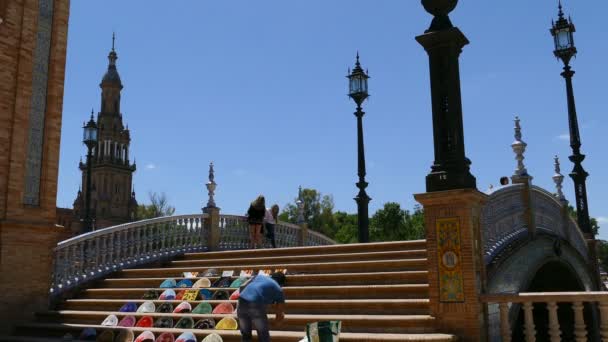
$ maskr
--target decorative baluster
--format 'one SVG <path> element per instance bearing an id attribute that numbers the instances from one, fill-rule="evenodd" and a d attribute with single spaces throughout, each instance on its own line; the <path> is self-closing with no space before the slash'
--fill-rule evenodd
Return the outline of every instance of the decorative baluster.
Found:
<path id="1" fill-rule="evenodd" d="M 533 318 L 533 303 L 529 302 L 523 303 L 524 313 L 525 326 L 524 330 L 525 334 L 526 342 L 536 342 L 536 335 L 535 326 Z"/>
<path id="2" fill-rule="evenodd" d="M 194 224 L 196 228 L 195 232 L 196 236 L 195 243 L 193 247 L 198 248 L 202 247 L 204 243 L 203 238 L 202 221 L 200 217 L 196 217 L 194 220 Z"/>
<path id="3" fill-rule="evenodd" d="M 154 228 L 154 225 L 149 225 L 146 227 L 147 245 L 147 257 L 150 258 L 153 256 L 153 240 L 154 236 L 153 232 Z"/>
<path id="4" fill-rule="evenodd" d="M 94 267 L 94 272 L 97 273 L 101 271 L 101 256 L 100 254 L 101 236 L 96 236 L 94 239 L 95 250 Z"/>
<path id="5" fill-rule="evenodd" d="M 509 308 L 508 303 L 499 303 L 500 319 L 500 326 L 501 332 L 502 342 L 511 342 L 511 330 L 509 322 Z"/>
<path id="6" fill-rule="evenodd" d="M 162 223 L 158 223 L 154 224 L 153 229 L 153 254 L 155 257 L 159 256 L 159 244 L 160 246 L 159 240 L 160 230 L 163 223 L 161 222 Z"/>
<path id="7" fill-rule="evenodd" d="M 104 235 L 100 237 L 101 243 L 100 253 L 101 259 L 101 264 L 103 269 L 106 270 L 108 269 L 107 260 L 107 235 Z"/>
<path id="8" fill-rule="evenodd" d="M 109 262 L 110 262 L 109 266 L 111 269 L 115 268 L 114 248 L 114 233 L 110 233 L 109 236 L 109 252 L 108 254 L 109 258 Z"/>
<path id="9" fill-rule="evenodd" d="M 75 282 L 78 277 L 78 257 L 76 248 L 75 244 L 68 247 L 69 257 L 69 270 L 70 280 L 71 282 Z"/>
<path id="10" fill-rule="evenodd" d="M 601 301 L 599 304 L 601 319 L 600 332 L 602 339 L 603 342 L 608 342 L 608 301 Z"/>
<path id="11" fill-rule="evenodd" d="M 561 342 L 561 334 L 558 317 L 557 312 L 558 307 L 556 302 L 548 302 L 547 307 L 549 319 L 549 334 L 551 342 Z"/>
<path id="12" fill-rule="evenodd" d="M 136 254 L 135 252 L 136 258 L 136 262 L 138 262 L 140 261 L 141 251 L 141 244 L 140 229 L 141 228 L 137 227 L 133 229 L 135 237 L 134 238 L 134 242 L 136 250 Z"/>
<path id="13" fill-rule="evenodd" d="M 130 262 L 131 264 L 136 263 L 137 257 L 135 253 L 135 235 L 136 229 L 132 228 L 129 228 L 129 248 Z"/>
<path id="14" fill-rule="evenodd" d="M 84 243 L 79 241 L 78 246 L 78 266 L 79 264 L 78 271 L 78 275 L 79 279 L 82 279 L 85 274 L 85 266 L 86 258 L 84 252 Z"/>
<path id="15" fill-rule="evenodd" d="M 577 342 L 587 342 L 587 336 L 586 325 L 585 325 L 583 312 L 584 306 L 582 302 L 577 301 L 572 304 L 573 309 L 575 318 L 574 327 L 574 334 Z"/>
<path id="16" fill-rule="evenodd" d="M 120 266 L 124 265 L 123 264 L 122 261 L 123 239 L 122 232 L 120 231 L 116 233 L 116 244 L 115 248 L 116 252 L 116 264 Z"/>

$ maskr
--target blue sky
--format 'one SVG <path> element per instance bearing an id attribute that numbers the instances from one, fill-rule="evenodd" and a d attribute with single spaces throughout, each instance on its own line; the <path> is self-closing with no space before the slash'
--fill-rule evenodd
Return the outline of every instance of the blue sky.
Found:
<path id="1" fill-rule="evenodd" d="M 299 184 L 333 195 L 337 210 L 356 212 L 356 122 L 353 103 L 348 99 L 346 74 L 358 49 L 364 67 L 370 69 L 370 98 L 364 106 L 365 141 L 371 213 L 390 200 L 411 208 L 415 203 L 412 194 L 425 192 L 424 180 L 433 158 L 431 113 L 427 55 L 413 38 L 426 30 L 431 20 L 418 1 L 386 0 L 310 1 L 184 1 L 174 2 L 143 0 L 71 1 L 62 132 L 58 206 L 71 207 L 80 182 L 78 159 L 86 153 L 80 128 L 93 107 L 97 113 L 100 102 L 99 82 L 106 69 L 113 30 L 117 36 L 118 69 L 124 85 L 121 109 L 132 134 L 131 155 L 136 158 L 138 168 L 134 180 L 139 202 L 146 202 L 148 191 L 165 192 L 179 214 L 197 213 L 207 200 L 205 184 L 210 160 L 216 164 L 216 201 L 224 213 L 243 214 L 249 202 L 260 192 L 281 207 L 295 198 Z M 519 114 L 528 148 L 525 163 L 536 184 L 553 191 L 553 155 L 560 155 L 564 176 L 571 170 L 564 82 L 560 75 L 561 65 L 552 55 L 553 45 L 548 29 L 556 13 L 557 0 L 526 0 L 499 1 L 463 0 L 450 17 L 471 41 L 460 56 L 466 150 L 481 191 L 512 174 L 516 164 L 511 148 L 514 116 Z M 578 30 L 574 39 L 580 52 L 573 64 L 575 92 L 587 172 L 591 216 L 600 218 L 602 238 L 608 238 L 608 194 L 606 143 L 602 143 L 608 124 L 606 112 L 608 29 L 605 25 L 608 1 L 564 1 L 565 12 L 572 17 Z M 573 200 L 572 181 L 567 177 L 564 186 L 568 199 Z"/>

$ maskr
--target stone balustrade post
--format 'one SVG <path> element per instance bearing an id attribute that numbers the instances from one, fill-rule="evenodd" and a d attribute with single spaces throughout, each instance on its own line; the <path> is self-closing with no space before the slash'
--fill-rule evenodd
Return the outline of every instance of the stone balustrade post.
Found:
<path id="1" fill-rule="evenodd" d="M 486 195 L 474 189 L 461 189 L 459 190 L 440 191 L 414 195 L 415 199 L 424 206 L 427 250 L 430 314 L 436 318 L 437 327 L 443 332 L 458 335 L 464 342 L 486 341 L 487 327 L 487 306 L 479 300 L 485 289 L 485 271 L 480 227 L 481 209 L 487 199 Z"/>
<path id="2" fill-rule="evenodd" d="M 303 223 L 299 223 L 300 228 L 299 232 L 298 241 L 298 245 L 301 246 L 305 246 L 308 239 L 308 224 L 305 222 L 301 222 Z"/>
<path id="3" fill-rule="evenodd" d="M 203 207 L 203 213 L 210 215 L 204 220 L 205 230 L 207 234 L 206 241 L 207 239 L 207 246 L 211 251 L 215 251 L 219 250 L 220 244 L 220 234 L 221 236 L 220 227 L 220 208 L 214 207 Z"/>

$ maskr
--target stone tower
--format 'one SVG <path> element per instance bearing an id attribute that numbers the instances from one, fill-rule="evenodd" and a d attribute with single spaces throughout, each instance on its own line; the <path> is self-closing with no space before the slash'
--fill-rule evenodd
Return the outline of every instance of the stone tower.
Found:
<path id="1" fill-rule="evenodd" d="M 101 93 L 101 111 L 97 114 L 98 138 L 98 145 L 93 150 L 91 170 L 92 183 L 91 202 L 91 215 L 94 220 L 94 228 L 98 229 L 131 221 L 136 219 L 137 202 L 132 184 L 132 176 L 136 169 L 136 164 L 129 161 L 130 131 L 124 125 L 120 109 L 121 91 L 123 87 L 116 65 L 117 54 L 114 48 L 114 36 L 113 38 L 112 49 L 108 56 L 109 62 L 108 68 L 100 83 Z M 82 219 L 85 215 L 84 199 L 86 188 L 86 173 L 87 165 L 81 161 L 78 166 L 82 172 L 82 186 L 74 203 L 74 212 L 75 216 Z"/>

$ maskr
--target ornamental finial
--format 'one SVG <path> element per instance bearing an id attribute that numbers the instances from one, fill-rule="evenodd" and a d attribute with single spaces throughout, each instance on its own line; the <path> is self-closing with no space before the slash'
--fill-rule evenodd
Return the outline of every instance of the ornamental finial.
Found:
<path id="1" fill-rule="evenodd" d="M 555 173 L 552 178 L 556 186 L 556 197 L 562 202 L 567 202 L 562 190 L 563 186 L 562 186 L 564 178 L 564 177 L 561 173 L 559 158 L 557 155 L 554 158 L 554 167 Z"/>
<path id="2" fill-rule="evenodd" d="M 515 135 L 514 133 L 515 141 L 511 145 L 512 149 L 515 154 L 515 158 L 517 161 L 517 166 L 513 175 L 512 179 L 514 183 L 518 180 L 522 178 L 531 178 L 528 174 L 528 172 L 523 162 L 525 158 L 524 154 L 526 149 L 527 145 L 522 139 L 522 135 L 521 131 L 520 120 L 517 115 L 515 118 L 515 128 L 514 126 Z"/>
<path id="3" fill-rule="evenodd" d="M 296 201 L 297 209 L 297 224 L 301 224 L 305 223 L 304 210 L 304 204 L 302 192 L 302 187 L 300 186 L 299 185 L 298 198 Z"/>
<path id="4" fill-rule="evenodd" d="M 214 165 L 212 161 L 209 166 L 209 173 L 208 177 L 209 181 L 206 183 L 206 187 L 208 191 L 208 194 L 209 198 L 207 203 L 207 207 L 211 208 L 215 208 L 216 204 L 214 198 L 214 193 L 217 186 L 217 185 L 214 180 Z"/>

